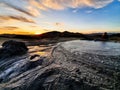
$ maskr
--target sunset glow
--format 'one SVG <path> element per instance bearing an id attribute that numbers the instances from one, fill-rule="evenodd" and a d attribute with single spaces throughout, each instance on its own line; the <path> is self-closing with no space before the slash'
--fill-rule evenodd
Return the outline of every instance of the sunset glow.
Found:
<path id="1" fill-rule="evenodd" d="M 39 32 L 35 32 L 36 35 L 42 34 Z"/>
<path id="2" fill-rule="evenodd" d="M 104 32 L 120 32 L 120 1 L 118 0 L 0 0 L 0 34 L 8 33 L 9 34 L 40 34 L 45 32 L 54 31 L 67 31 L 85 33 Z"/>

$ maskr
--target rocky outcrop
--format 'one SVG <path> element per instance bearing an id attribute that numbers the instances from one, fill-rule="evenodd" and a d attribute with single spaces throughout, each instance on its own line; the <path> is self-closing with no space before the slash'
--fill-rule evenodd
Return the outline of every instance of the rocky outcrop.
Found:
<path id="1" fill-rule="evenodd" d="M 0 50 L 0 59 L 13 56 L 26 54 L 28 50 L 27 45 L 26 47 L 25 43 L 17 41 L 12 40 L 8 40 L 10 41 L 7 41 L 2 44 L 2 48 Z"/>
<path id="2" fill-rule="evenodd" d="M 114 44 L 115 46 L 110 47 L 109 43 L 108 43 L 104 46 L 105 48 L 107 44 L 108 45 L 106 49 L 100 51 L 96 50 L 102 44 L 95 42 L 90 42 L 97 46 L 92 49 L 91 50 L 92 45 L 88 49 L 86 44 L 91 43 L 86 41 L 88 43 L 77 41 L 66 42 L 62 43 L 61 43 L 54 47 L 49 49 L 51 52 L 44 53 L 49 55 L 45 57 L 41 55 L 30 53 L 27 55 L 20 56 L 11 58 L 7 61 L 6 62 L 2 62 L 0 61 L 1 65 L 0 64 L 0 90 L 119 90 L 119 83 L 120 85 L 119 76 L 120 76 L 119 71 L 120 64 L 119 59 L 120 61 L 119 48 L 119 44 L 116 44 L 112 43 L 112 45 Z M 106 52 L 109 51 L 108 47 L 109 47 L 111 51 L 112 49 L 114 50 L 110 52 Z M 81 46 L 76 46 L 80 43 L 77 42 L 81 42 Z M 115 53 L 111 55 L 112 52 L 114 52 Z M 5 67 L 1 67 L 1 66 L 4 66 Z M 33 45 L 32 48 L 34 48 Z"/>

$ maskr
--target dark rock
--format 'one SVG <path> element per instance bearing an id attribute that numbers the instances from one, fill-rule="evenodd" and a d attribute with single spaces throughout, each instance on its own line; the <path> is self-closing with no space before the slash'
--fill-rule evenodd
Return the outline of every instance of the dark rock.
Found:
<path id="1" fill-rule="evenodd" d="M 77 74 L 81 74 L 80 70 L 78 69 L 75 70 Z"/>
<path id="2" fill-rule="evenodd" d="M 0 77 L 0 84 L 3 80 L 2 77 L 1 79 Z"/>
<path id="3" fill-rule="evenodd" d="M 42 57 L 41 59 L 40 59 L 36 61 L 31 61 L 30 60 L 28 69 L 31 69 L 36 67 L 40 65 L 42 65 L 43 61 Z"/>
<path id="4" fill-rule="evenodd" d="M 36 57 L 37 57 L 41 56 L 36 54 L 30 57 L 31 60 L 35 58 Z"/>
<path id="5" fill-rule="evenodd" d="M 8 41 L 7 41 L 2 44 L 2 48 L 0 50 L 0 58 L 8 57 L 18 55 L 22 55 L 27 53 L 28 49 L 26 45 L 25 44 L 25 43 L 18 41 L 10 40 Z"/>

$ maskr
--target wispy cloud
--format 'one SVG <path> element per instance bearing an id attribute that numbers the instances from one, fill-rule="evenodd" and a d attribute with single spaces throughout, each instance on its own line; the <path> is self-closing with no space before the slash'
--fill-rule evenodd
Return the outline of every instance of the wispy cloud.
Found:
<path id="1" fill-rule="evenodd" d="M 60 10 L 68 8 L 75 8 L 90 7 L 95 8 L 95 9 L 104 7 L 105 6 L 114 1 L 112 0 L 40 0 L 41 2 L 40 3 L 44 6 L 48 8 L 53 9 Z"/>
<path id="2" fill-rule="evenodd" d="M 87 14 L 94 12 L 91 10 L 86 10 L 88 11 L 84 11 L 87 13 L 89 13 Z"/>
<path id="3" fill-rule="evenodd" d="M 7 6 L 12 8 L 18 11 L 28 15 L 31 16 L 38 16 L 40 14 L 38 10 L 37 9 L 32 7 L 29 5 L 27 0 L 23 1 L 24 0 L 13 0 L 15 1 L 11 0 L 7 1 L 9 0 L 1 0 L 0 3 L 7 5 Z"/>
<path id="4" fill-rule="evenodd" d="M 0 29 L 0 34 L 33 34 L 33 33 L 25 30 L 19 27 L 15 26 L 1 26 Z"/>
<path id="5" fill-rule="evenodd" d="M 76 13 L 80 10 L 76 9 L 71 12 Z"/>
<path id="6" fill-rule="evenodd" d="M 45 24 L 51 26 L 58 26 L 56 27 L 61 26 L 65 26 L 65 23 L 61 22 L 53 22 L 55 23 L 51 22 L 42 22 Z"/>
<path id="7" fill-rule="evenodd" d="M 4 27 L 0 27 L 0 30 L 15 30 L 20 28 L 13 26 L 6 26 Z"/>
<path id="8" fill-rule="evenodd" d="M 54 23 L 55 26 L 64 26 L 66 24 L 59 22 Z"/>
<path id="9" fill-rule="evenodd" d="M 20 16 L 6 16 L 0 15 L 0 20 L 15 20 L 23 22 L 32 23 L 36 23 L 31 19 L 30 19 Z"/>
<path id="10" fill-rule="evenodd" d="M 87 7 L 96 8 L 94 9 L 102 8 L 107 5 L 111 3 L 112 2 L 114 1 L 112 0 L 0 0 L 0 3 L 2 3 L 18 11 L 28 15 L 31 16 L 36 16 L 40 15 L 40 11 L 42 10 L 46 11 L 50 9 L 57 10 L 63 10 L 69 8 L 80 8 Z M 77 11 L 72 11 L 75 12 Z M 119 1 L 120 1 L 120 0 L 117 0 Z"/>
<path id="11" fill-rule="evenodd" d="M 40 11 L 35 8 L 31 6 L 28 6 L 27 8 L 30 14 L 32 14 L 32 16 L 39 16 L 40 15 Z"/>
<path id="12" fill-rule="evenodd" d="M 30 5 L 37 8 L 41 10 L 47 10 L 47 7 L 46 7 L 40 3 L 40 1 L 33 0 L 29 0 Z"/>

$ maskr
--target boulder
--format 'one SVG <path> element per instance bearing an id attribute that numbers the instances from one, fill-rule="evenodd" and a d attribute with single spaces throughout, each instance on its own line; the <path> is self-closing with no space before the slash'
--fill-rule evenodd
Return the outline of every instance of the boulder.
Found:
<path id="1" fill-rule="evenodd" d="M 39 59 L 35 61 L 30 61 L 28 64 L 28 70 L 31 69 L 32 69 L 40 65 L 42 65 L 44 59 L 42 58 Z"/>
<path id="2" fill-rule="evenodd" d="M 24 42 L 17 41 L 13 40 L 8 40 L 10 41 L 7 41 L 2 44 L 2 48 L 0 50 L 0 58 L 7 57 L 11 56 L 22 55 L 27 53 L 28 49 Z"/>

